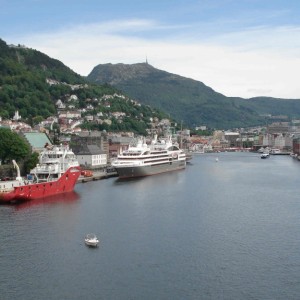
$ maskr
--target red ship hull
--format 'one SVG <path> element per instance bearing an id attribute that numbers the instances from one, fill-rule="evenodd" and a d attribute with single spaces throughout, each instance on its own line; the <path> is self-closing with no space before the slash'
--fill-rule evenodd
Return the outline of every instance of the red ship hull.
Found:
<path id="1" fill-rule="evenodd" d="M 77 182 L 78 178 L 80 175 L 80 167 L 71 167 L 56 181 L 45 182 L 25 185 L 20 185 L 22 186 L 15 187 L 13 191 L 6 193 L 0 193 L 0 203 L 8 203 L 31 200 L 55 195 L 73 191 L 74 187 Z"/>

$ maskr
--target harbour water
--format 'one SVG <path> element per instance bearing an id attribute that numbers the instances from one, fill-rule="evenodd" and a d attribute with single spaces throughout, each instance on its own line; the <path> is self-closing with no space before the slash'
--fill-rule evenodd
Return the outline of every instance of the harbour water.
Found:
<path id="1" fill-rule="evenodd" d="M 76 185 L 75 192 L 68 195 L 12 206 L 0 206 L 0 296 L 2 300 L 20 299 L 24 300 L 39 299 L 249 299 L 300 299 L 300 293 L 300 162 L 286 156 L 275 156 L 262 160 L 258 154 L 248 153 L 220 153 L 195 156 L 186 170 L 139 179 L 126 181 L 113 178 Z M 96 233 L 101 242 L 98 248 L 89 248 L 84 243 L 84 236 L 91 232 Z"/>

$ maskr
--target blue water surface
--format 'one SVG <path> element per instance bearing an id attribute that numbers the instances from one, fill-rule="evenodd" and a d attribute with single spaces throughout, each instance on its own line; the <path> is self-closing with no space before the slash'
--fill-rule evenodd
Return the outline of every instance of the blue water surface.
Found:
<path id="1" fill-rule="evenodd" d="M 263 161 L 257 153 L 219 153 L 194 156 L 185 170 L 127 181 L 113 178 L 76 185 L 75 192 L 66 195 L 26 203 L 16 206 L 0 206 L 0 299 L 14 299 L 169 299 L 300 299 L 300 199 L 299 194 L 300 162 L 287 156 L 273 156 Z M 96 233 L 101 243 L 95 250 L 84 245 L 84 236 L 91 232 Z"/>

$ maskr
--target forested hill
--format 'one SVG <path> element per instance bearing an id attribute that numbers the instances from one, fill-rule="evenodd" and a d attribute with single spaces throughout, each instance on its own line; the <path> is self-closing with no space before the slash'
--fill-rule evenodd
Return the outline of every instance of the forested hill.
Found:
<path id="1" fill-rule="evenodd" d="M 105 125 L 86 123 L 82 125 L 89 129 L 108 130 L 116 131 L 121 130 L 140 132 L 144 132 L 147 127 L 150 119 L 156 117 L 159 119 L 167 116 L 164 113 L 145 105 L 135 105 L 136 102 L 125 96 L 117 89 L 109 85 L 92 84 L 59 61 L 51 58 L 41 52 L 21 46 L 8 46 L 4 41 L 0 39 L 0 116 L 4 118 L 11 118 L 17 109 L 23 118 L 32 123 L 57 113 L 55 104 L 59 99 L 65 103 L 72 104 L 77 109 L 85 108 L 92 103 L 95 109 L 86 112 L 93 115 L 102 114 L 103 118 L 111 116 L 112 113 L 121 111 L 127 114 L 122 123 L 113 117 L 111 126 Z M 117 97 L 113 97 L 109 108 L 105 107 L 98 101 L 104 96 L 117 94 Z M 71 95 L 77 96 L 78 101 L 71 103 L 67 102 Z"/>
<path id="2" fill-rule="evenodd" d="M 200 125 L 204 124 L 216 128 L 223 128 L 244 127 L 265 124 L 266 120 L 260 116 L 268 114 L 273 115 L 284 114 L 290 118 L 300 118 L 300 100 L 294 100 L 278 99 L 263 97 L 259 97 L 251 99 L 235 98 L 227 97 L 215 91 L 201 82 L 157 69 L 146 63 L 139 63 L 130 65 L 122 64 L 100 64 L 94 68 L 87 78 L 89 81 L 101 84 L 106 83 L 110 84 L 116 87 L 138 100 L 142 103 L 151 105 L 171 114 L 171 116 L 178 120 L 182 120 L 189 125 Z"/>
<path id="3" fill-rule="evenodd" d="M 14 111 L 18 109 L 21 115 L 25 118 L 39 116 L 46 117 L 55 113 L 55 104 L 54 100 L 55 96 L 61 95 L 66 86 L 61 89 L 57 86 L 50 87 L 46 82 L 46 78 L 50 78 L 56 80 L 72 84 L 86 82 L 83 78 L 74 72 L 59 61 L 51 58 L 40 52 L 20 46 L 9 46 L 0 38 L 0 115 L 5 118 L 13 117 Z"/>

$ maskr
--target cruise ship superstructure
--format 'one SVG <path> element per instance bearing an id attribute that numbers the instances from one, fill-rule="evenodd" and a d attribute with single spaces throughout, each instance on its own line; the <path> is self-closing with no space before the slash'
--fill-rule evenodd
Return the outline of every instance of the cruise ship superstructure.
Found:
<path id="1" fill-rule="evenodd" d="M 177 144 L 172 142 L 171 136 L 158 140 L 156 135 L 149 145 L 146 143 L 145 138 L 141 138 L 134 140 L 134 142 L 130 144 L 129 149 L 118 155 L 116 160 L 112 162 L 112 166 L 116 169 L 120 178 L 128 178 L 148 176 L 157 174 L 167 172 L 183 169 L 186 167 L 186 155 L 184 151 L 179 148 Z"/>

